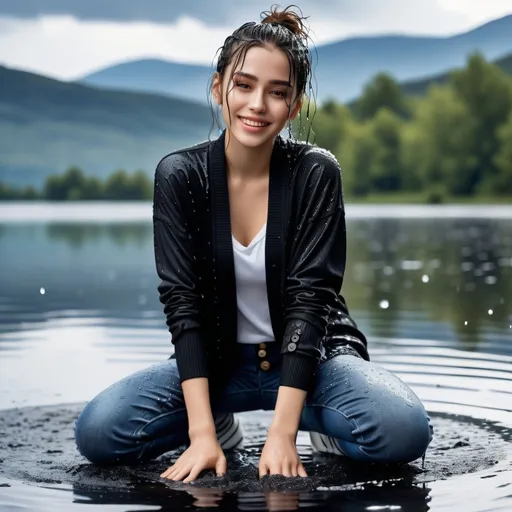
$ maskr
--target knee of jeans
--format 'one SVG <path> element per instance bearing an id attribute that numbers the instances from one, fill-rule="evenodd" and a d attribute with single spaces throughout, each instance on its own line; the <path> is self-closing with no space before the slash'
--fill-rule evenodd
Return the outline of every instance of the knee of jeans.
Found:
<path id="1" fill-rule="evenodd" d="M 378 459 L 387 462 L 396 462 L 407 463 L 416 460 L 424 455 L 432 439 L 433 431 L 428 415 L 420 403 L 407 411 L 404 410 L 402 414 L 395 412 L 392 416 L 391 421 L 384 422 L 380 427 L 380 438 Z"/>
<path id="2" fill-rule="evenodd" d="M 76 446 L 81 455 L 93 463 L 107 465 L 116 463 L 116 455 L 113 450 L 112 441 L 108 433 L 109 425 L 108 416 L 101 413 L 101 409 L 92 402 L 90 402 L 85 407 L 75 422 L 74 429 L 74 433 Z"/>

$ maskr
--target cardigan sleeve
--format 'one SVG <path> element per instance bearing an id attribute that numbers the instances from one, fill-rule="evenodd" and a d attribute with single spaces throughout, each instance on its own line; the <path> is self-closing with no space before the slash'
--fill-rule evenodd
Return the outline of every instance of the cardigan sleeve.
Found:
<path id="1" fill-rule="evenodd" d="M 171 333 L 181 382 L 188 379 L 200 377 L 208 377 L 208 368 L 201 323 L 201 302 L 197 279 L 198 274 L 194 262 L 193 246 L 190 240 L 187 226 L 191 225 L 190 210 L 187 204 L 187 179 L 182 161 L 183 155 L 171 154 L 162 160 L 157 166 L 154 183 L 153 218 L 154 246 L 156 269 L 161 281 L 158 287 L 160 301 L 164 306 L 167 325 Z"/>
<path id="2" fill-rule="evenodd" d="M 335 157 L 323 150 L 316 148 L 305 156 L 300 170 L 301 180 L 297 185 L 300 189 L 299 199 L 295 202 L 298 216 L 296 226 L 297 233 L 291 251 L 290 261 L 286 276 L 284 318 L 285 326 L 281 349 L 283 356 L 283 365 L 280 384 L 309 391 L 313 382 L 314 373 L 321 356 L 321 341 L 325 334 L 331 305 L 341 289 L 346 263 L 346 236 L 345 215 L 342 196 L 341 171 Z"/>

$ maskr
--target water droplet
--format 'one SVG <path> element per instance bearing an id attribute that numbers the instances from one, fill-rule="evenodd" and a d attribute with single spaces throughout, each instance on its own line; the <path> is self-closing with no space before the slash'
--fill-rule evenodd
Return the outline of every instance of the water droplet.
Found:
<path id="1" fill-rule="evenodd" d="M 389 301 L 385 300 L 381 300 L 379 304 L 379 307 L 383 309 L 388 309 L 389 307 Z"/>
<path id="2" fill-rule="evenodd" d="M 464 324 L 465 325 L 467 326 L 468 325 L 468 321 L 465 321 Z"/>
<path id="3" fill-rule="evenodd" d="M 493 315 L 493 310 L 491 309 L 489 309 L 488 312 L 489 315 Z"/>
<path id="4" fill-rule="evenodd" d="M 424 283 L 428 283 L 429 281 L 429 276 L 424 274 L 422 277 L 422 282 Z"/>
<path id="5" fill-rule="evenodd" d="M 41 287 L 40 289 L 40 293 L 41 295 L 45 295 L 46 291 L 44 287 Z"/>

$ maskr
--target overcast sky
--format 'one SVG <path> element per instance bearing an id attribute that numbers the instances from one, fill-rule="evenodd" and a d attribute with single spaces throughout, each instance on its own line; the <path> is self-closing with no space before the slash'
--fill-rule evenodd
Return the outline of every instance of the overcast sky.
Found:
<path id="1" fill-rule="evenodd" d="M 0 0 L 0 63 L 10 67 L 29 70 L 57 78 L 72 79 L 117 62 L 139 58 L 161 58 L 183 62 L 210 64 L 218 48 L 232 31 L 245 21 L 259 21 L 260 12 L 269 9 L 273 1 L 248 0 Z M 310 17 L 308 21 L 314 41 L 319 44 L 357 35 L 389 34 L 450 35 L 467 30 L 498 17 L 512 13 L 512 0 L 295 0 L 305 15 Z"/>

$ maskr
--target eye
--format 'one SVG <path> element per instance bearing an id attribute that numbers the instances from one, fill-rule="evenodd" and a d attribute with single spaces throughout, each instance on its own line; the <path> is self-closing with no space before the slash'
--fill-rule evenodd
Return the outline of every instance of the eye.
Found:
<path id="1" fill-rule="evenodd" d="M 249 87 L 249 85 L 245 83 L 238 81 L 234 81 L 234 83 L 235 87 L 239 87 L 243 89 L 245 89 Z"/>
<path id="2" fill-rule="evenodd" d="M 275 90 L 271 92 L 274 93 L 278 96 L 285 97 L 286 97 L 286 91 Z"/>

